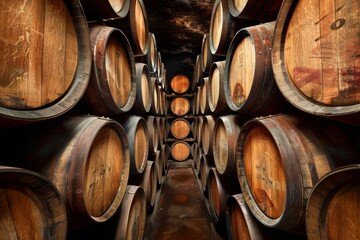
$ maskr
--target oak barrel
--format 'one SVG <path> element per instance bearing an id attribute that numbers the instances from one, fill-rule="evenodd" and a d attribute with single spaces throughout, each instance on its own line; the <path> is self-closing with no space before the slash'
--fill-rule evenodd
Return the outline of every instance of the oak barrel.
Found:
<path id="1" fill-rule="evenodd" d="M 131 112 L 137 115 L 145 114 L 149 113 L 151 109 L 152 97 L 153 92 L 149 91 L 151 90 L 150 86 L 151 82 L 151 79 L 149 69 L 147 64 L 141 63 L 135 63 L 136 75 L 136 98 L 135 103 Z"/>
<path id="2" fill-rule="evenodd" d="M 121 29 L 125 34 L 129 40 L 132 49 L 135 56 L 142 56 L 147 54 L 149 50 L 149 31 L 148 20 L 145 6 L 143 0 L 132 0 L 130 2 L 129 11 L 126 17 L 120 18 L 106 19 L 104 22 L 106 25 Z"/>
<path id="3" fill-rule="evenodd" d="M 213 157 L 216 168 L 219 174 L 232 176 L 236 176 L 236 151 L 238 135 L 239 135 L 242 122 L 239 120 L 237 115 L 228 115 L 226 116 L 222 116 L 216 119 L 215 124 L 213 130 L 212 143 Z"/>
<path id="4" fill-rule="evenodd" d="M 234 37 L 230 45 L 226 58 L 224 82 L 225 96 L 227 104 L 232 111 L 255 116 L 264 116 L 281 112 L 285 110 L 288 104 L 279 90 L 274 78 L 271 62 L 271 52 L 275 22 L 270 22 L 241 29 Z"/>
<path id="5" fill-rule="evenodd" d="M 0 239 L 32 239 L 36 240 L 49 239 L 66 239 L 67 225 L 67 216 L 64 202 L 60 194 L 55 186 L 50 181 L 39 174 L 30 170 L 5 166 L 0 166 L 0 209 L 1 215 L 0 226 Z"/>
<path id="6" fill-rule="evenodd" d="M 209 33 L 207 33 L 203 35 L 203 36 L 201 48 L 200 61 L 201 65 L 201 69 L 203 73 L 208 73 L 213 62 L 225 60 L 225 58 L 224 56 L 216 55 L 212 54 L 211 50 L 210 49 L 209 36 L 210 38 Z"/>
<path id="7" fill-rule="evenodd" d="M 360 125 L 360 99 L 359 78 L 359 28 L 360 20 L 358 16 L 360 5 L 359 1 L 340 2 L 327 0 L 320 2 L 314 0 L 306 1 L 300 1 L 284 0 L 279 12 L 274 36 L 272 64 L 276 81 L 280 90 L 287 100 L 296 107 L 304 112 L 345 122 L 351 124 Z"/>
<path id="8" fill-rule="evenodd" d="M 150 91 L 152 91 L 151 97 L 152 96 L 151 104 L 151 108 L 150 112 L 154 115 L 158 115 L 160 110 L 159 111 L 160 99 L 160 90 L 158 87 L 158 82 L 157 78 L 153 77 L 151 77 L 150 83 L 151 81 Z"/>
<path id="9" fill-rule="evenodd" d="M 190 146 L 187 142 L 183 141 L 177 141 L 171 145 L 170 152 L 174 160 L 179 161 L 183 161 L 187 160 L 190 155 Z"/>
<path id="10" fill-rule="evenodd" d="M 135 61 L 144 63 L 148 65 L 150 73 L 156 74 L 158 61 L 157 62 L 158 54 L 156 38 L 154 33 L 149 32 L 148 48 L 149 49 L 146 55 L 140 55 L 136 57 L 135 56 Z"/>
<path id="11" fill-rule="evenodd" d="M 162 160 L 163 160 L 162 157 L 161 150 L 157 150 L 155 156 L 154 165 L 155 165 L 157 180 L 158 186 L 159 186 L 163 183 L 164 177 L 163 179 L 164 173 L 164 166 Z"/>
<path id="12" fill-rule="evenodd" d="M 178 118 L 174 120 L 173 120 L 170 126 L 170 131 L 172 135 L 173 136 L 177 139 L 183 139 L 187 137 L 189 135 L 190 131 L 190 124 L 186 119 L 182 118 Z"/>
<path id="13" fill-rule="evenodd" d="M 190 102 L 188 98 L 184 97 L 176 97 L 172 99 L 170 103 L 170 109 L 173 114 L 179 117 L 185 116 L 190 110 Z"/>
<path id="14" fill-rule="evenodd" d="M 226 208 L 226 221 L 227 235 L 229 240 L 244 239 L 270 240 L 287 239 L 305 240 L 307 238 L 305 236 L 293 234 L 273 228 L 266 227 L 257 220 L 252 214 L 242 194 L 236 194 L 229 197 L 227 201 Z"/>
<path id="15" fill-rule="evenodd" d="M 129 112 L 134 105 L 136 94 L 136 75 L 134 58 L 132 50 L 126 37 L 123 32 L 116 28 L 105 26 L 95 25 L 90 28 L 90 37 L 92 48 L 93 63 L 92 72 L 89 85 L 84 96 L 83 100 L 91 113 L 101 115 L 108 116 L 120 113 Z"/>
<path id="16" fill-rule="evenodd" d="M 129 12 L 130 4 L 131 0 L 107 0 L 103 1 L 93 0 L 80 0 L 88 21 L 95 20 L 99 20 L 113 18 L 123 18 L 127 16 Z"/>
<path id="17" fill-rule="evenodd" d="M 212 113 L 211 112 L 209 104 L 209 98 L 208 98 L 210 90 L 209 79 L 208 77 L 204 77 L 199 89 L 200 90 L 199 93 L 199 113 L 203 115 L 208 114 Z"/>
<path id="18" fill-rule="evenodd" d="M 163 165 L 164 172 L 165 174 L 168 169 L 168 167 L 167 163 L 170 153 L 170 146 L 167 144 L 162 144 L 161 147 L 160 157 L 163 164 Z"/>
<path id="19" fill-rule="evenodd" d="M 117 116 L 115 119 L 120 122 L 126 132 L 129 143 L 130 157 L 130 175 L 138 175 L 142 173 L 145 169 L 149 151 L 149 133 L 146 120 L 140 116 L 130 115 L 126 116 L 125 115 L 121 116 Z"/>
<path id="20" fill-rule="evenodd" d="M 200 135 L 201 141 L 201 145 L 203 152 L 206 156 L 211 157 L 213 156 L 213 140 L 214 128 L 216 119 L 211 115 L 207 115 L 203 117 L 203 120 L 201 128 L 201 137 Z"/>
<path id="21" fill-rule="evenodd" d="M 283 0 L 276 0 L 272 1 L 262 0 L 228 0 L 229 11 L 233 17 L 248 19 L 253 20 L 257 20 L 261 22 L 265 22 L 277 20 L 276 19 L 279 11 Z"/>
<path id="22" fill-rule="evenodd" d="M 226 93 L 227 95 L 225 88 L 225 67 L 226 61 L 220 61 L 218 62 L 214 62 L 211 66 L 209 74 L 209 82 L 208 82 L 210 90 L 208 95 L 209 107 L 211 112 L 215 114 L 219 114 L 223 115 L 227 113 L 231 113 L 232 111 L 228 105 L 226 101 Z"/>
<path id="23" fill-rule="evenodd" d="M 144 191 L 142 187 L 132 185 L 128 185 L 125 193 L 124 198 L 119 209 L 118 222 L 116 230 L 115 239 L 143 239 L 145 230 L 146 216 L 146 199 Z"/>
<path id="24" fill-rule="evenodd" d="M 194 67 L 192 79 L 191 84 L 191 90 L 194 91 L 195 91 L 200 84 L 201 81 L 203 76 L 203 73 L 201 65 L 201 57 L 199 53 L 196 57 L 195 65 Z"/>
<path id="25" fill-rule="evenodd" d="M 307 202 L 306 215 L 306 229 L 308 240 L 321 239 L 351 239 L 355 240 L 360 238 L 359 225 L 360 208 L 359 204 L 360 200 L 360 180 L 359 176 L 360 172 L 360 164 L 354 164 L 334 169 L 322 177 L 314 187 Z"/>
<path id="26" fill-rule="evenodd" d="M 11 151 L 12 156 L 20 160 L 9 162 L 25 168 L 30 169 L 43 175 L 57 187 L 65 202 L 68 216 L 69 228 L 74 228 L 93 223 L 100 223 L 105 222 L 114 215 L 122 200 L 128 180 L 130 165 L 130 159 L 129 144 L 123 127 L 116 121 L 106 118 L 89 115 L 74 115 L 21 128 L 14 128 L 1 132 L 6 138 L 6 143 L 1 142 L 2 146 L 11 145 L 1 150 L 5 154 L 12 149 L 11 146 L 17 146 L 21 151 Z"/>
<path id="27" fill-rule="evenodd" d="M 170 82 L 171 90 L 176 94 L 183 94 L 187 92 L 189 90 L 190 86 L 190 81 L 189 79 L 186 75 L 182 74 L 175 74 L 177 75 L 173 76 Z"/>
<path id="28" fill-rule="evenodd" d="M 91 50 L 88 25 L 86 19 L 79 2 L 74 0 L 60 1 L 10 1 L 1 0 L 0 18 L 2 23 L 0 27 L 2 38 L 0 42 L 0 59 L 1 63 L 0 70 L 0 125 L 30 123 L 57 117 L 67 112 L 75 106 L 83 95 L 88 85 L 91 69 Z"/>
<path id="29" fill-rule="evenodd" d="M 213 6 L 210 22 L 209 40 L 210 48 L 211 53 L 215 55 L 226 55 L 229 45 L 231 40 L 238 30 L 245 27 L 255 24 L 255 21 L 251 20 L 236 18 L 232 17 L 229 11 L 228 2 L 227 0 L 216 0 Z"/>
<path id="30" fill-rule="evenodd" d="M 238 178 L 241 185 L 242 192 L 252 213 L 264 225 L 282 230 L 301 234 L 305 234 L 305 211 L 310 192 L 319 179 L 334 168 L 358 161 L 360 156 L 355 144 L 344 130 L 338 123 L 317 117 L 298 114 L 281 114 L 249 120 L 241 129 L 238 140 L 236 153 Z"/>
<path id="31" fill-rule="evenodd" d="M 146 116 L 145 119 L 146 119 L 149 137 L 149 156 L 150 156 L 156 153 L 156 152 L 159 148 L 159 128 L 158 123 L 155 116 Z"/>
<path id="32" fill-rule="evenodd" d="M 238 182 L 235 178 L 228 176 L 219 174 L 213 167 L 208 174 L 207 184 L 209 203 L 209 205 L 211 216 L 214 222 L 224 230 L 226 231 L 226 208 L 227 200 L 231 195 L 240 193 L 240 187 Z"/>

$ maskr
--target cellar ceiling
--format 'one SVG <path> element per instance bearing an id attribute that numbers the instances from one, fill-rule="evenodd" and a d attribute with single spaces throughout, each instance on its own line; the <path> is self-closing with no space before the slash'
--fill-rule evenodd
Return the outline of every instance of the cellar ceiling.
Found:
<path id="1" fill-rule="evenodd" d="M 166 70 L 166 76 L 168 83 L 173 75 L 180 73 L 187 75 L 191 80 L 197 55 L 200 54 L 201 50 L 203 35 L 209 32 L 212 10 L 215 0 L 143 0 L 146 10 L 150 32 L 154 33 L 156 38 L 157 47 L 161 54 L 162 61 Z"/>

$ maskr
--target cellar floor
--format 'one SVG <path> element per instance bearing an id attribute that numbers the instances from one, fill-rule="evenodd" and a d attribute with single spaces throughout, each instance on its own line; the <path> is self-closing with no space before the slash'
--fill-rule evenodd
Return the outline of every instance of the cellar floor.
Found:
<path id="1" fill-rule="evenodd" d="M 149 240 L 190 240 L 194 239 L 199 240 L 220 239 L 213 225 L 204 196 L 201 190 L 193 168 L 192 159 L 184 162 L 173 162 L 169 163 L 168 170 L 158 196 L 157 206 L 156 204 L 152 214 L 147 220 L 146 228 L 144 239 Z"/>

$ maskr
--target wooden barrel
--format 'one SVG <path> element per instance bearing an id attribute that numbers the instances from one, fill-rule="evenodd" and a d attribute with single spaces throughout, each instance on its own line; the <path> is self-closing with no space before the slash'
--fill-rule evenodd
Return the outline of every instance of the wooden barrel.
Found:
<path id="1" fill-rule="evenodd" d="M 238 179 L 241 185 L 241 189 L 251 211 L 258 220 L 266 226 L 301 234 L 305 234 L 305 213 L 306 205 L 311 190 L 321 177 L 336 167 L 359 161 L 360 154 L 355 145 L 350 139 L 348 134 L 335 122 L 297 114 L 279 114 L 267 117 L 253 119 L 244 124 L 239 135 L 236 154 Z"/>
<path id="2" fill-rule="evenodd" d="M 162 160 L 162 158 L 160 150 L 156 151 L 154 163 L 156 171 L 157 181 L 159 187 L 163 182 L 164 178 L 163 179 L 164 173 L 164 168 Z"/>
<path id="3" fill-rule="evenodd" d="M 136 175 L 140 174 L 144 171 L 148 157 L 149 147 L 149 133 L 146 120 L 140 116 L 131 115 L 127 116 L 120 116 L 115 119 L 120 122 L 126 132 L 129 143 L 130 153 L 130 175 Z"/>
<path id="4" fill-rule="evenodd" d="M 9 163 L 38 172 L 46 177 L 57 187 L 65 202 L 68 216 L 69 227 L 74 228 L 84 224 L 105 222 L 114 215 L 122 200 L 128 180 L 130 168 L 130 159 L 129 144 L 123 127 L 116 121 L 106 118 L 88 115 L 82 116 L 69 116 L 65 118 L 57 119 L 40 124 L 18 129 L 14 128 L 3 131 L 2 135 L 6 138 L 6 142 L 1 142 L 2 146 L 11 145 L 1 150 L 5 153 L 12 146 L 17 146 L 21 151 L 11 153 L 19 162 L 14 161 Z"/>
<path id="5" fill-rule="evenodd" d="M 159 148 L 159 128 L 158 123 L 155 116 L 146 116 L 145 118 L 147 123 L 147 127 L 149 136 L 149 156 L 150 156 L 156 153 L 156 152 Z"/>
<path id="6" fill-rule="evenodd" d="M 202 154 L 200 158 L 200 162 L 199 171 L 200 178 L 201 188 L 204 193 L 205 196 L 207 196 L 208 192 L 207 181 L 209 174 L 212 168 L 213 169 L 217 170 L 216 169 L 214 165 L 212 160 L 211 160 L 204 154 Z"/>
<path id="7" fill-rule="evenodd" d="M 158 87 L 157 78 L 153 77 L 151 77 L 151 84 L 150 89 L 152 92 L 151 96 L 152 96 L 151 108 L 150 112 L 154 115 L 159 115 L 160 96 L 160 91 Z"/>
<path id="8" fill-rule="evenodd" d="M 155 204 L 157 191 L 157 183 L 158 183 L 156 166 L 154 161 L 149 161 L 148 159 L 144 172 L 140 175 L 135 176 L 132 181 L 127 185 L 134 185 L 141 186 L 143 189 L 145 194 L 146 200 L 147 209 L 149 212 L 152 211 Z"/>
<path id="9" fill-rule="evenodd" d="M 236 32 L 242 28 L 255 24 L 256 21 L 237 18 L 232 17 L 229 11 L 228 4 L 227 0 L 216 0 L 214 4 L 211 16 L 210 24 L 209 39 L 210 49 L 212 54 L 217 55 L 226 55 L 230 43 L 232 39 Z"/>
<path id="10" fill-rule="evenodd" d="M 167 164 L 170 153 L 170 148 L 168 144 L 162 144 L 161 147 L 160 157 L 163 164 L 163 167 L 165 174 L 168 168 L 168 165 Z"/>
<path id="11" fill-rule="evenodd" d="M 203 117 L 203 120 L 201 128 L 201 145 L 204 155 L 211 157 L 213 156 L 213 137 L 215 122 L 216 119 L 211 115 L 207 115 Z"/>
<path id="12" fill-rule="evenodd" d="M 210 90 L 209 79 L 208 77 L 204 77 L 202 83 L 200 86 L 199 97 L 199 108 L 200 114 L 204 115 L 206 114 L 210 114 L 211 112 L 209 104 L 209 98 L 208 98 Z"/>
<path id="13" fill-rule="evenodd" d="M 148 20 L 146 12 L 145 6 L 142 0 L 134 0 L 130 2 L 129 11 L 126 17 L 122 18 L 110 19 L 105 20 L 104 23 L 109 26 L 115 27 L 121 29 L 125 33 L 128 38 L 134 54 L 135 56 L 144 55 L 148 54 L 149 48 L 149 43 L 148 45 L 149 37 L 149 31 Z"/>
<path id="14" fill-rule="evenodd" d="M 173 114 L 179 117 L 185 116 L 189 111 L 190 109 L 190 102 L 188 98 L 184 97 L 176 97 L 172 99 L 170 103 L 170 109 Z"/>
<path id="15" fill-rule="evenodd" d="M 146 55 L 140 55 L 134 58 L 136 62 L 141 62 L 147 64 L 149 69 L 149 72 L 154 74 L 156 72 L 158 61 L 157 63 L 158 54 L 156 38 L 154 33 L 149 32 L 148 48 L 149 49 Z"/>
<path id="16" fill-rule="evenodd" d="M 0 31 L 2 36 L 0 43 L 1 62 L 0 71 L 0 124 L 6 126 L 39 121 L 56 117 L 67 112 L 76 105 L 84 93 L 88 84 L 91 70 L 91 48 L 89 40 L 89 32 L 87 22 L 79 2 L 74 0 L 66 1 L 34 1 L 30 2 L 16 1 L 9 3 L 4 1 L 0 11 L 1 21 Z"/>
<path id="17" fill-rule="evenodd" d="M 208 98 L 210 111 L 215 114 L 219 114 L 224 115 L 227 113 L 233 112 L 232 111 L 229 107 L 226 101 L 225 83 L 225 65 L 226 61 L 220 61 L 218 62 L 214 62 L 211 67 L 210 69 L 209 76 L 209 82 L 208 82 L 210 89 Z"/>
<path id="18" fill-rule="evenodd" d="M 193 114 L 196 115 L 200 115 L 200 110 L 201 94 L 201 86 L 197 86 L 195 90 L 195 94 L 193 99 L 194 105 Z"/>
<path id="19" fill-rule="evenodd" d="M 240 187 L 238 182 L 235 178 L 228 176 L 217 174 L 219 173 L 213 167 L 208 174 L 207 184 L 209 199 L 209 205 L 211 216 L 213 220 L 221 229 L 226 231 L 226 206 L 228 197 L 232 195 L 240 193 Z"/>
<path id="20" fill-rule="evenodd" d="M 238 135 L 239 135 L 242 122 L 240 122 L 237 115 L 229 115 L 227 116 L 222 116 L 216 119 L 215 124 L 213 130 L 213 142 L 212 140 L 213 157 L 216 168 L 219 174 L 229 175 L 232 176 L 236 176 L 236 151 Z"/>
<path id="21" fill-rule="evenodd" d="M 119 209 L 119 214 L 115 237 L 114 239 L 143 239 L 144 234 L 145 230 L 146 216 L 146 199 L 144 191 L 142 187 L 131 185 L 127 185 L 126 192 L 124 198 Z"/>
<path id="22" fill-rule="evenodd" d="M 225 57 L 223 56 L 215 55 L 211 53 L 209 39 L 209 33 L 207 33 L 203 35 L 203 36 L 201 48 L 201 52 L 200 56 L 201 60 L 200 59 L 201 65 L 201 69 L 203 73 L 208 73 L 213 62 L 225 60 Z"/>
<path id="23" fill-rule="evenodd" d="M 127 112 L 132 108 L 135 102 L 136 88 L 136 75 L 134 57 L 131 48 L 125 35 L 118 29 L 110 27 L 95 25 L 90 28 L 91 32 L 90 37 L 92 48 L 93 64 L 90 82 L 85 94 L 83 101 L 91 113 L 100 115 L 109 116 L 115 114 Z"/>
<path id="24" fill-rule="evenodd" d="M 224 84 L 226 101 L 231 110 L 235 112 L 256 116 L 265 116 L 271 114 L 275 114 L 284 111 L 286 106 L 288 105 L 278 88 L 274 78 L 271 62 L 271 52 L 273 35 L 275 22 L 271 22 L 241 29 L 234 37 L 230 45 L 226 59 Z"/>
<path id="25" fill-rule="evenodd" d="M 45 239 L 66 239 L 67 225 L 67 218 L 65 205 L 61 196 L 55 186 L 48 180 L 41 175 L 32 171 L 25 169 L 0 166 L 0 209 L 1 215 L 0 226 L 0 239 L 32 239 L 36 240 Z"/>
<path id="26" fill-rule="evenodd" d="M 184 141 L 177 141 L 171 145 L 170 152 L 174 160 L 179 161 L 183 161 L 187 160 L 190 155 L 190 147 L 188 143 Z"/>
<path id="27" fill-rule="evenodd" d="M 236 194 L 229 197 L 227 201 L 226 208 L 226 219 L 227 233 L 228 239 L 232 240 L 239 239 L 257 239 L 261 240 L 266 239 L 270 240 L 285 239 L 292 239 L 305 240 L 306 237 L 299 235 L 297 235 L 264 226 L 253 216 L 242 194 Z"/>
<path id="28" fill-rule="evenodd" d="M 272 60 L 275 79 L 280 90 L 287 100 L 297 108 L 308 113 L 337 120 L 356 125 L 360 125 L 360 100 L 358 59 L 359 53 L 359 24 L 358 11 L 360 5 L 358 1 L 345 2 L 336 7 L 334 1 L 327 0 L 320 3 L 316 1 L 284 1 L 279 13 L 275 30 L 273 48 L 272 52 L 273 56 Z"/>
<path id="29" fill-rule="evenodd" d="M 136 98 L 135 103 L 131 112 L 137 115 L 149 113 L 151 109 L 152 97 L 153 92 L 150 92 L 151 88 L 150 89 L 151 79 L 149 70 L 148 65 L 141 63 L 135 63 L 136 75 Z"/>
<path id="30" fill-rule="evenodd" d="M 127 16 L 129 11 L 130 5 L 131 0 L 109 0 L 103 1 L 93 0 L 87 1 L 89 0 L 80 0 L 88 21 L 95 20 L 99 20 L 113 18 L 123 18 Z"/>
<path id="31" fill-rule="evenodd" d="M 182 118 L 178 118 L 173 121 L 172 122 L 170 126 L 170 131 L 172 135 L 173 136 L 177 139 L 183 139 L 187 137 L 189 135 L 190 131 L 190 124 L 186 119 Z"/>
<path id="32" fill-rule="evenodd" d="M 186 75 L 182 74 L 177 74 L 171 79 L 170 83 L 171 89 L 175 94 L 183 94 L 185 93 L 189 90 L 190 86 L 190 81 L 188 77 Z"/>
<path id="33" fill-rule="evenodd" d="M 201 64 L 201 58 L 199 53 L 196 57 L 196 60 L 194 68 L 192 80 L 191 85 L 191 90 L 194 91 L 198 88 L 197 87 L 200 83 L 202 79 L 203 74 Z"/>
<path id="34" fill-rule="evenodd" d="M 348 165 L 344 167 L 335 169 L 322 177 L 314 187 L 311 193 L 307 204 L 306 213 L 306 230 L 308 239 L 312 240 L 315 239 L 351 239 L 355 240 L 360 238 L 359 227 L 359 222 L 358 222 L 360 211 L 359 203 L 360 201 L 360 180 L 359 176 L 360 172 L 360 166 L 358 163 L 353 165 Z"/>
<path id="35" fill-rule="evenodd" d="M 163 65 L 162 60 L 161 53 L 159 50 L 157 54 L 158 55 L 157 62 L 157 71 L 156 71 L 158 79 L 158 83 L 162 82 L 161 81 L 161 78 L 163 74 Z"/>
<path id="36" fill-rule="evenodd" d="M 257 20 L 261 22 L 265 22 L 277 20 L 276 19 L 283 0 L 268 1 L 264 0 L 228 0 L 228 3 L 230 14 L 234 17 L 252 20 Z"/>

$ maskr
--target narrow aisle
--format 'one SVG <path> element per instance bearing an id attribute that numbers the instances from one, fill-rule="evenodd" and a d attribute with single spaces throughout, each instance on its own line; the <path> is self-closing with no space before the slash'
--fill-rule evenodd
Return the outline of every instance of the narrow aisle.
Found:
<path id="1" fill-rule="evenodd" d="M 178 162 L 170 163 L 168 172 L 162 189 L 159 196 L 158 205 L 153 213 L 153 217 L 149 219 L 148 228 L 145 234 L 145 239 L 150 240 L 165 240 L 169 239 L 174 240 L 182 240 L 193 239 L 200 240 L 219 239 L 214 234 L 213 228 L 208 211 L 206 209 L 204 197 L 200 190 L 191 162 L 187 161 L 188 162 Z"/>

